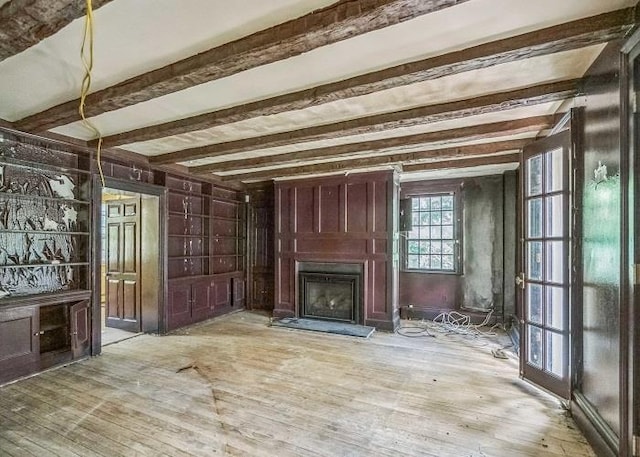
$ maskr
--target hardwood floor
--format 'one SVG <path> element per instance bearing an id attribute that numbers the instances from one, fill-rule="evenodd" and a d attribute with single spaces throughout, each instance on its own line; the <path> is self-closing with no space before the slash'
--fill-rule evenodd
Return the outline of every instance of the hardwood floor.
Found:
<path id="1" fill-rule="evenodd" d="M 497 359 L 490 353 L 494 345 L 441 335 L 436 338 L 409 338 L 394 334 L 376 333 L 368 340 L 267 326 L 267 317 L 242 311 L 168 336 L 145 335 L 108 346 L 102 355 L 0 388 L 0 456 L 200 456 L 223 455 L 266 456 L 474 456 L 594 456 L 592 450 L 556 400 L 519 380 L 516 359 Z"/>

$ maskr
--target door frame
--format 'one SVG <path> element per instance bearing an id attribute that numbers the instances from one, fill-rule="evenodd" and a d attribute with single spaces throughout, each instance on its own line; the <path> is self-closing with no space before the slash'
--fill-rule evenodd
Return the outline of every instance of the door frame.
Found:
<path id="1" fill-rule="evenodd" d="M 166 248 L 167 230 L 166 221 L 167 189 L 162 186 L 135 181 L 129 181 L 109 177 L 105 177 L 104 182 L 106 188 L 141 194 L 142 197 L 147 196 L 158 197 L 158 255 L 159 263 L 158 286 L 158 333 L 166 333 L 166 320 L 167 286 L 167 261 Z M 93 285 L 92 298 L 91 333 L 91 355 L 99 355 L 102 349 L 101 330 L 102 326 L 101 317 L 101 260 L 102 238 L 101 228 L 102 182 L 98 176 L 94 176 L 92 188 L 93 192 L 92 199 L 93 206 L 92 215 L 92 223 L 93 231 L 92 250 L 94 254 L 92 260 L 92 281 Z"/>
<path id="2" fill-rule="evenodd" d="M 620 456 L 627 457 L 634 454 L 634 442 L 640 434 L 640 397 L 637 393 L 640 387 L 640 314 L 634 310 L 640 305 L 640 273 L 640 234 L 635 233 L 640 227 L 640 209 L 633 203 L 640 202 L 640 162 L 640 108 L 640 75 L 636 74 L 640 69 L 640 31 L 637 31 L 622 48 L 621 65 L 621 153 L 622 211 L 621 258 L 620 360 L 620 417 L 621 421 Z M 637 71 L 634 62 L 638 62 Z"/>

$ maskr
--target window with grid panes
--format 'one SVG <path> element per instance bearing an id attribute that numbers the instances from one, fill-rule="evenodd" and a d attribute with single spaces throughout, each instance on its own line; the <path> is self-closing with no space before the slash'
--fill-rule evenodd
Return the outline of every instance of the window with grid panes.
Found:
<path id="1" fill-rule="evenodd" d="M 439 272 L 458 272 L 457 244 L 456 235 L 457 212 L 455 197 L 453 193 L 445 194 L 431 194 L 411 197 L 412 201 L 412 230 L 406 234 L 405 267 L 410 270 L 421 270 Z"/>

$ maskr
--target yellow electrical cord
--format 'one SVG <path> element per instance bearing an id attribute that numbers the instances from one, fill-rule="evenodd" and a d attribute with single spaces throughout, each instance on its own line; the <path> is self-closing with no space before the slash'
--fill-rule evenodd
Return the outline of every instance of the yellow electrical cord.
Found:
<path id="1" fill-rule="evenodd" d="M 90 90 L 91 82 L 91 74 L 93 67 L 93 57 L 94 53 L 93 48 L 94 36 L 92 0 L 86 0 L 86 12 L 83 37 L 81 49 L 81 58 L 85 71 L 81 86 L 81 91 L 79 109 L 79 113 L 84 124 L 91 130 L 92 130 L 98 139 L 96 160 L 101 181 L 103 187 L 105 187 L 105 180 L 102 168 L 101 159 L 102 135 L 96 126 L 85 117 L 85 100 Z M 87 56 L 87 46 L 88 48 L 88 59 Z"/>

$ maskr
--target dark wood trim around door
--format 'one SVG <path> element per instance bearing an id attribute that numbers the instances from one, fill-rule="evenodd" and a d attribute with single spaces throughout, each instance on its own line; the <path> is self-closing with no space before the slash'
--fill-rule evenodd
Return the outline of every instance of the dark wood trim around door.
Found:
<path id="1" fill-rule="evenodd" d="M 167 266 L 166 243 L 167 236 L 166 221 L 167 202 L 166 195 L 167 189 L 161 186 L 135 181 L 127 181 L 113 178 L 105 177 L 105 187 L 130 192 L 158 197 L 159 214 L 158 221 L 158 255 L 159 263 L 158 286 L 159 293 L 158 298 L 158 333 L 166 332 L 166 324 L 167 282 Z M 100 254 L 102 246 L 100 222 L 103 186 L 98 176 L 94 176 L 92 197 L 93 211 L 92 249 L 94 254 L 92 260 L 92 280 L 93 284 L 92 299 L 91 332 L 91 355 L 100 355 L 102 346 L 101 337 L 101 283 L 100 279 L 101 271 L 101 258 Z"/>

